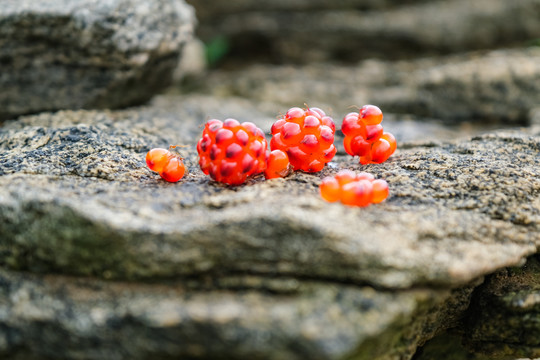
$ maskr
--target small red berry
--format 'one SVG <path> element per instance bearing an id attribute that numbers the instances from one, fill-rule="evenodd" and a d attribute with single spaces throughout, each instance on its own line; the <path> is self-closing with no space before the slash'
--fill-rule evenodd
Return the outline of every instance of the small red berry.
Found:
<path id="1" fill-rule="evenodd" d="M 388 185 L 386 181 L 381 179 L 377 179 L 379 180 L 375 180 L 372 182 L 373 188 L 373 197 L 372 202 L 376 204 L 377 203 L 379 203 L 383 201 L 388 197 L 389 193 L 389 189 Z"/>
<path id="2" fill-rule="evenodd" d="M 360 114 L 363 120 L 366 125 L 376 125 L 381 123 L 383 119 L 383 114 L 381 110 L 377 106 L 371 105 L 364 105 L 360 110 Z"/>
<path id="3" fill-rule="evenodd" d="M 387 160 L 396 151 L 396 141 L 392 134 L 382 132 L 384 127 L 380 124 L 383 118 L 382 112 L 378 107 L 371 105 L 366 105 L 360 109 L 359 113 L 353 112 L 348 114 L 344 117 L 341 129 L 344 135 L 344 146 L 347 153 L 353 156 L 360 156 L 360 164 L 381 163 Z"/>
<path id="4" fill-rule="evenodd" d="M 342 170 L 333 177 L 327 177 L 322 180 L 320 187 L 320 193 L 323 199 L 329 202 L 341 201 L 344 205 L 364 207 L 368 206 L 372 203 L 380 203 L 387 197 L 389 192 L 387 183 L 383 180 L 375 180 L 373 175 L 368 173 L 361 173 L 357 174 L 349 170 Z"/>
<path id="5" fill-rule="evenodd" d="M 180 180 L 184 175 L 185 171 L 185 167 L 181 159 L 177 158 L 178 157 L 173 157 L 165 167 L 159 174 L 165 180 L 169 182 L 176 182 Z"/>
<path id="6" fill-rule="evenodd" d="M 153 171 L 158 172 L 163 179 L 169 182 L 177 182 L 185 175 L 185 166 L 181 158 L 168 150 L 160 148 L 156 148 L 149 151 L 146 156 L 146 162 L 148 167 Z"/>
<path id="7" fill-rule="evenodd" d="M 347 184 L 356 180 L 356 175 L 354 171 L 348 170 L 345 169 L 340 171 L 335 175 L 335 179 L 337 180 L 340 186 L 341 187 L 342 187 Z"/>
<path id="8" fill-rule="evenodd" d="M 390 133 L 384 133 L 381 137 L 381 139 L 386 139 L 384 140 L 388 141 L 391 146 L 390 153 L 390 155 L 394 153 L 397 147 L 397 143 L 395 137 Z"/>
<path id="9" fill-rule="evenodd" d="M 222 122 L 214 119 L 207 122 L 203 131 L 202 136 L 197 145 L 197 149 L 199 156 L 199 164 L 203 172 L 211 177 L 216 181 L 232 185 L 239 185 L 245 182 L 248 177 L 263 172 L 266 168 L 266 158 L 267 142 L 262 131 L 252 123 L 246 122 L 240 124 L 237 120 L 229 119 Z"/>
<path id="10" fill-rule="evenodd" d="M 335 202 L 341 199 L 341 188 L 338 180 L 332 177 L 327 177 L 322 180 L 320 187 L 320 193 L 323 198 L 324 199 L 329 202 Z"/>
<path id="11" fill-rule="evenodd" d="M 391 155 L 390 150 L 391 152 L 391 146 L 387 140 L 383 139 L 380 139 L 372 145 L 371 156 L 371 162 L 379 164 L 387 160 L 390 155 Z"/>
<path id="12" fill-rule="evenodd" d="M 270 179 L 288 176 L 292 171 L 292 166 L 289 161 L 287 154 L 281 150 L 274 150 L 267 153 L 267 166 L 265 170 L 265 178 Z"/>
<path id="13" fill-rule="evenodd" d="M 373 187 L 372 183 L 368 180 L 357 180 L 344 185 L 342 188 L 341 202 L 346 205 L 363 207 L 370 206 L 373 195 Z"/>
<path id="14" fill-rule="evenodd" d="M 159 148 L 154 148 L 149 151 L 146 156 L 146 163 L 150 170 L 157 172 L 161 172 L 166 165 L 169 161 L 170 153 L 167 149 Z"/>
<path id="15" fill-rule="evenodd" d="M 285 115 L 274 123 L 271 130 L 273 135 L 270 144 L 271 150 L 281 150 L 287 153 L 290 163 L 295 170 L 300 170 L 308 172 L 316 172 L 322 170 L 326 163 L 332 160 L 336 152 L 336 148 L 333 144 L 335 129 L 335 125 L 331 117 L 327 116 L 321 109 L 315 108 L 309 108 L 303 109 L 295 107 L 288 110 Z"/>
<path id="16" fill-rule="evenodd" d="M 375 124 L 377 125 L 368 125 L 366 126 L 367 134 L 366 139 L 367 141 L 372 143 L 380 139 L 380 138 L 383 134 L 383 127 L 379 124 Z"/>

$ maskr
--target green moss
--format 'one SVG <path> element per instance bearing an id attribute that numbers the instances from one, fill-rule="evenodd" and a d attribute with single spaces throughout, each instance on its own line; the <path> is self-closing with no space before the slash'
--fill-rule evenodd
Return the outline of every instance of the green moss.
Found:
<path id="1" fill-rule="evenodd" d="M 206 44 L 205 52 L 206 56 L 207 63 L 212 67 L 216 66 L 219 62 L 221 60 L 226 56 L 230 49 L 230 42 L 225 36 L 219 36 L 214 38 Z"/>

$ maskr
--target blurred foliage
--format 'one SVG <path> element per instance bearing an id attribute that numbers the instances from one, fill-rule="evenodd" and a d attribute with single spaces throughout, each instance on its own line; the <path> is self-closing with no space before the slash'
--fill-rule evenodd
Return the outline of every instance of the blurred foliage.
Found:
<path id="1" fill-rule="evenodd" d="M 540 48 L 540 38 L 535 38 L 537 39 L 530 40 L 527 45 L 530 46 L 539 46 Z"/>
<path id="2" fill-rule="evenodd" d="M 230 42 L 226 37 L 222 36 L 218 36 L 213 39 L 206 44 L 205 51 L 207 62 L 210 67 L 216 66 L 225 56 L 229 52 L 230 46 Z"/>

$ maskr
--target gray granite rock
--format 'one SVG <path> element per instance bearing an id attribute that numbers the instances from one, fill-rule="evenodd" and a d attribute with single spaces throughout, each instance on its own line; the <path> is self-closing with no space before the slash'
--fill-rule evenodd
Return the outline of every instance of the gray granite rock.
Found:
<path id="1" fill-rule="evenodd" d="M 64 111 L 19 118 L 0 127 L 0 345 L 0 357 L 18 360 L 61 358 L 70 359 L 160 359 L 225 357 L 231 359 L 411 359 L 419 346 L 437 334 L 459 325 L 480 278 L 505 267 L 521 264 L 528 255 L 538 252 L 540 235 L 539 128 L 494 133 L 455 142 L 404 144 L 386 164 L 361 167 L 355 159 L 339 154 L 320 175 L 297 173 L 287 178 L 268 181 L 258 177 L 239 187 L 226 187 L 213 182 L 199 171 L 194 144 L 206 119 L 231 117 L 255 122 L 267 132 L 276 116 L 276 103 L 254 103 L 248 100 L 197 95 L 169 95 L 157 97 L 150 106 L 121 111 Z M 360 210 L 323 202 L 317 190 L 321 177 L 343 168 L 369 171 L 391 183 L 391 194 L 385 203 Z M 181 151 L 190 172 L 179 184 L 166 183 L 144 166 L 144 154 L 150 147 L 185 144 Z"/>
<path id="2" fill-rule="evenodd" d="M 116 0 L 52 0 L 38 1 L 27 0 L 23 1 L 3 1 L 0 5 L 0 89 L 0 120 L 38 111 L 80 108 L 117 108 L 145 102 L 170 83 L 183 44 L 191 37 L 194 21 L 193 9 L 181 0 L 152 0 L 148 1 Z"/>
<path id="3" fill-rule="evenodd" d="M 246 272 L 260 275 L 305 277 L 397 288 L 426 285 L 458 286 L 503 267 L 518 264 L 539 246 L 539 130 L 490 134 L 459 142 L 442 144 L 427 143 L 398 151 L 388 162 L 378 166 L 360 166 L 356 159 L 341 154 L 320 174 L 297 173 L 286 179 L 267 181 L 257 178 L 242 187 L 228 188 L 211 181 L 198 170 L 194 143 L 201 130 L 199 126 L 208 116 L 222 118 L 228 116 L 254 121 L 268 131 L 273 118 L 247 102 L 198 96 L 184 99 L 170 96 L 157 99 L 153 107 L 119 112 L 64 112 L 28 117 L 8 124 L 0 130 L 0 234 L 4 240 L 0 245 L 0 263 L 9 268 L 42 272 L 50 271 L 110 278 L 146 279 L 195 276 L 208 273 L 217 276 Z M 369 171 L 391 183 L 391 196 L 383 205 L 360 209 L 325 203 L 318 195 L 318 185 L 322 176 L 333 173 L 342 168 Z M 144 166 L 144 154 L 149 148 L 180 143 L 190 145 L 182 151 L 191 173 L 179 184 L 166 184 Z"/>
<path id="4" fill-rule="evenodd" d="M 540 3 L 536 0 L 522 0 L 518 2 L 509 2 L 505 0 L 462 0 L 401 2 L 395 1 L 317 1 L 310 4 L 305 0 L 270 2 L 262 6 L 260 1 L 246 1 L 233 1 L 231 5 L 218 1 L 192 1 L 201 17 L 200 35 L 203 39 L 210 40 L 218 35 L 229 39 L 231 51 L 236 60 L 250 61 L 254 59 L 270 61 L 306 63 L 325 60 L 352 61 L 374 57 L 383 58 L 409 58 L 421 55 L 430 55 L 514 45 L 522 46 L 540 36 Z"/>
<path id="5" fill-rule="evenodd" d="M 524 267 L 505 269 L 489 277 L 486 282 L 475 293 L 464 332 L 469 336 L 465 337 L 468 347 L 479 353 L 488 355 L 492 359 L 501 359 L 523 357 L 540 357 L 540 259 L 538 255 L 530 258 Z"/>
<path id="6" fill-rule="evenodd" d="M 503 360 L 510 359 L 527 360 L 534 357 L 540 356 L 540 291 L 540 263 L 538 255 L 530 257 L 524 266 L 503 269 L 487 277 L 484 283 L 476 288 L 473 294 L 469 309 L 462 316 L 462 320 L 455 322 L 458 326 L 430 340 L 427 344 L 417 351 L 415 359 L 420 360 L 433 360 L 437 359 L 448 360 Z"/>
<path id="7" fill-rule="evenodd" d="M 303 67 L 259 65 L 236 71 L 217 70 L 205 76 L 204 81 L 194 85 L 197 91 L 222 96 L 241 96 L 260 101 L 271 101 L 288 106 L 296 106 L 305 102 L 309 104 L 326 104 L 336 112 L 345 113 L 348 108 L 369 103 L 377 104 L 386 112 L 414 114 L 415 118 L 438 119 L 448 123 L 457 122 L 482 123 L 485 129 L 485 123 L 511 124 L 533 122 L 537 117 L 535 110 L 540 102 L 540 47 L 527 49 L 478 52 L 443 57 L 394 62 L 371 60 L 362 62 L 355 66 L 340 66 L 325 64 L 307 65 Z M 439 128 L 443 138 L 449 132 L 449 128 Z M 427 126 L 430 133 L 434 130 L 433 124 Z"/>
<path id="8" fill-rule="evenodd" d="M 410 290 L 396 293 L 375 290 L 368 287 L 289 279 L 259 280 L 252 276 L 248 288 L 236 290 L 219 289 L 219 284 L 211 279 L 209 288 L 204 288 L 204 282 L 181 283 L 140 284 L 21 274 L 0 270 L 0 357 L 12 359 L 58 359 L 110 360 L 131 359 L 136 360 L 192 358 L 263 359 L 394 359 L 398 356 L 410 358 L 423 335 L 417 329 L 424 329 L 429 333 L 449 322 L 439 304 L 450 297 L 449 291 Z"/>
<path id="9" fill-rule="evenodd" d="M 524 123 L 532 120 L 531 112 L 540 101 L 540 47 L 519 50 L 504 50 L 481 54 L 476 53 L 449 57 L 425 67 L 426 61 L 419 61 L 417 69 L 400 84 L 379 94 L 377 98 L 379 103 L 392 111 L 407 112 L 436 118 L 465 120 L 474 119 L 495 122 L 505 122 Z"/>

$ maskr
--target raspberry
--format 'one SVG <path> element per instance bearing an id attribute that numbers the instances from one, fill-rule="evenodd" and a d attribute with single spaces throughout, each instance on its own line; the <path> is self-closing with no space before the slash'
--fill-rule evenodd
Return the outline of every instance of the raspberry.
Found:
<path id="1" fill-rule="evenodd" d="M 381 163 L 387 160 L 396 151 L 396 141 L 393 135 L 389 133 L 384 133 L 383 128 L 381 124 L 383 117 L 382 111 L 377 107 L 372 105 L 366 105 L 361 108 L 359 113 L 353 112 L 346 115 L 343 121 L 341 130 L 345 136 L 344 141 L 344 146 L 347 153 L 353 156 L 360 156 L 360 164 Z"/>
<path id="2" fill-rule="evenodd" d="M 146 158 L 147 166 L 153 171 L 158 172 L 163 179 L 169 182 L 177 182 L 184 176 L 185 168 L 182 158 L 174 154 L 169 150 L 161 148 L 154 148 L 147 153 Z"/>
<path id="3" fill-rule="evenodd" d="M 274 150 L 267 153 L 267 167 L 265 171 L 265 179 L 271 179 L 280 177 L 284 177 L 288 175 L 293 171 L 292 166 L 289 161 L 287 154 L 281 150 Z"/>
<path id="4" fill-rule="evenodd" d="M 236 120 L 230 118 L 223 121 L 214 119 L 207 122 L 203 131 L 202 138 L 198 141 L 197 148 L 199 156 L 199 164 L 202 171 L 216 181 L 232 185 L 239 185 L 245 182 L 248 177 L 263 172 L 266 168 L 266 158 L 267 142 L 262 131 L 251 122 L 245 122 L 241 124 Z"/>
<path id="5" fill-rule="evenodd" d="M 357 174 L 349 170 L 342 170 L 333 177 L 327 177 L 322 180 L 320 187 L 320 193 L 323 199 L 329 202 L 341 201 L 344 205 L 353 206 L 365 207 L 373 203 L 379 203 L 386 199 L 389 193 L 388 185 L 385 180 L 375 180 L 373 175 L 368 173 L 361 173 Z"/>
<path id="6" fill-rule="evenodd" d="M 308 172 L 316 172 L 322 170 L 325 164 L 332 160 L 336 152 L 336 148 L 333 144 L 335 129 L 335 125 L 331 117 L 327 116 L 321 109 L 315 108 L 311 108 L 303 109 L 295 107 L 288 110 L 286 115 L 276 121 L 271 128 L 272 138 L 270 144 L 271 150 L 281 150 L 287 153 L 290 162 L 294 170 L 302 170 Z"/>

